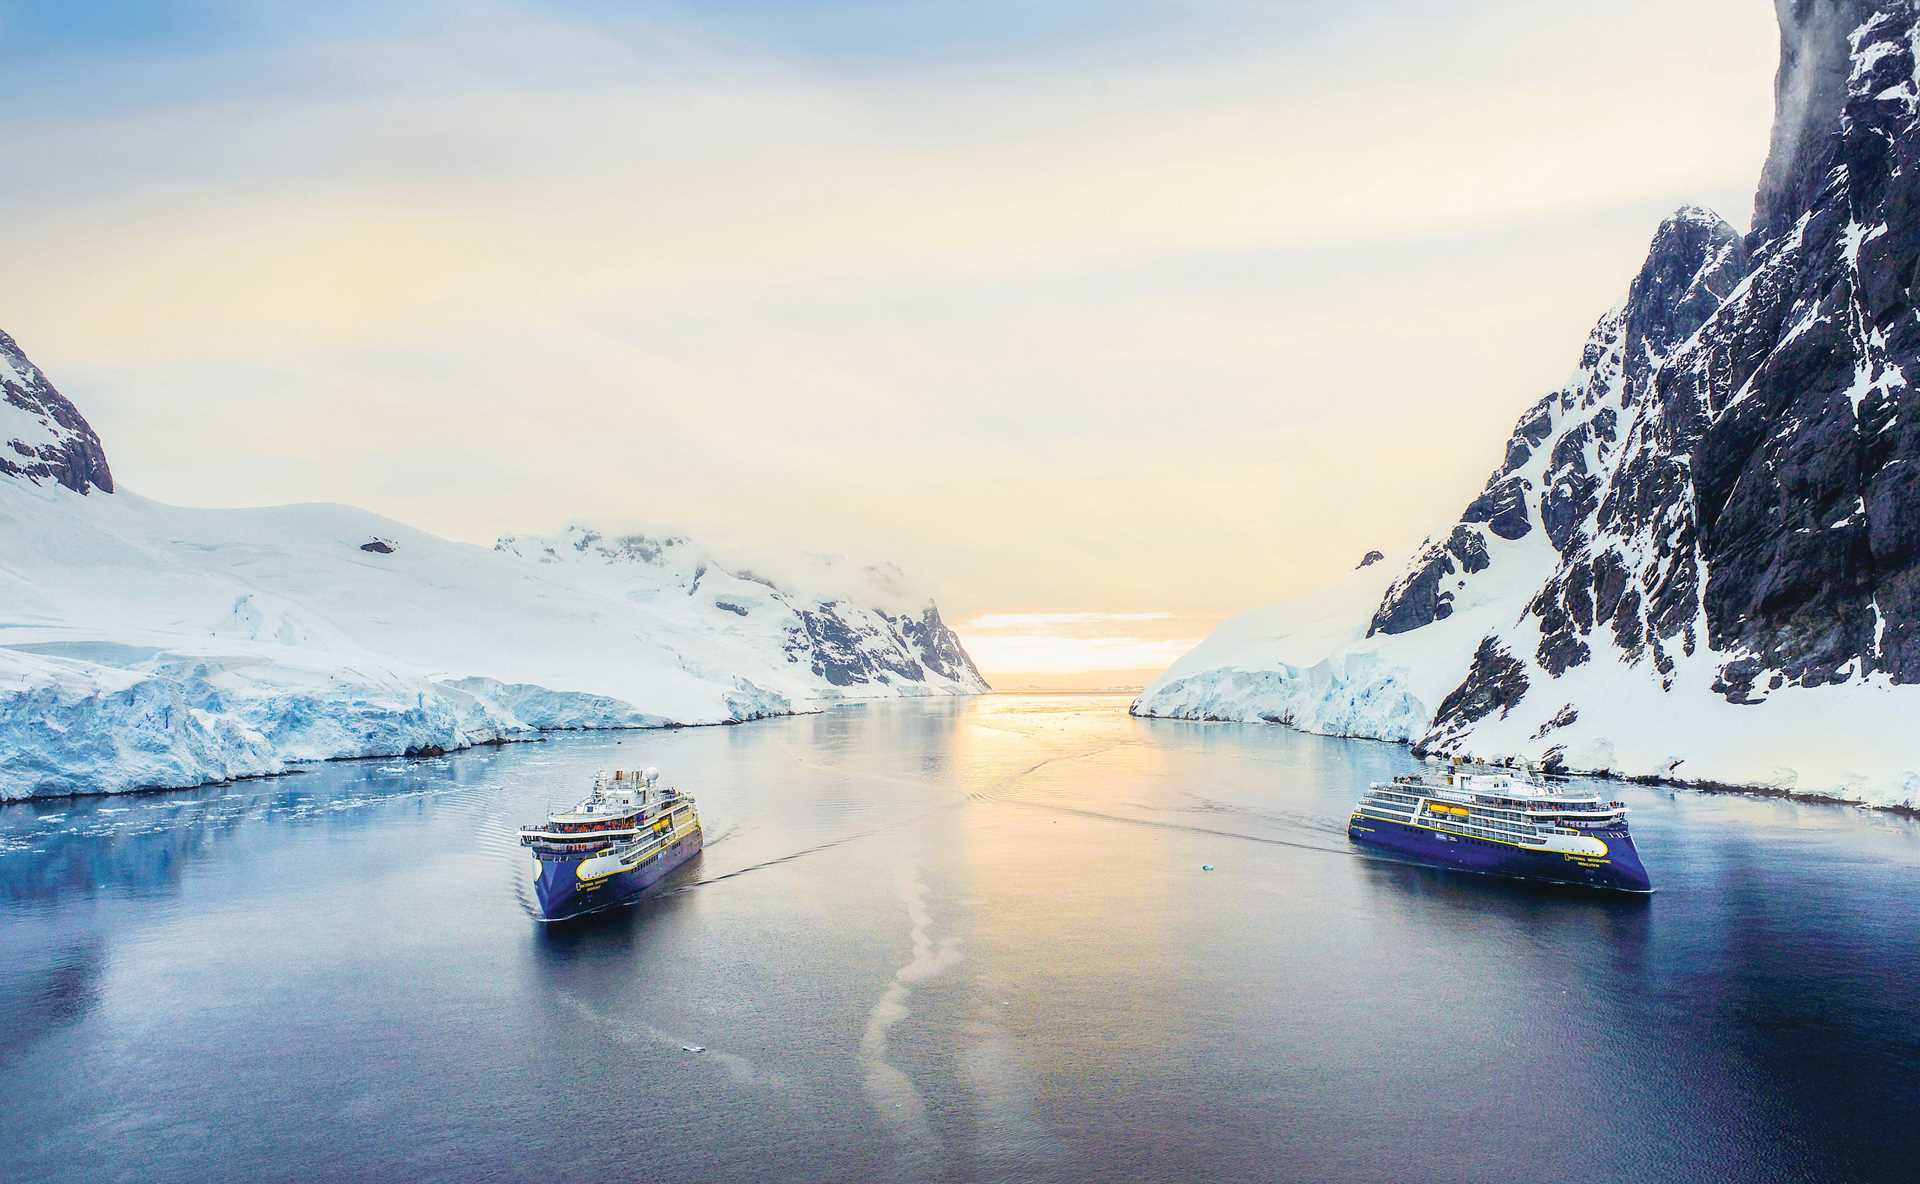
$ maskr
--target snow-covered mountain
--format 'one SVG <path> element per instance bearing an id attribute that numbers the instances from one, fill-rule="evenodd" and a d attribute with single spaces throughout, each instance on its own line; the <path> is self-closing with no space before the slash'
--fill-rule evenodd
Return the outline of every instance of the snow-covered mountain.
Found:
<path id="1" fill-rule="evenodd" d="M 681 537 L 609 536 L 578 525 L 553 538 L 504 538 L 491 548 L 452 542 L 355 508 L 321 504 L 224 511 L 166 506 L 113 487 L 102 445 L 84 417 L 1 335 L 0 368 L 8 398 L 0 417 L 0 658 L 0 798 L 189 784 L 279 771 L 295 761 L 449 748 L 546 729 L 720 723 L 791 712 L 836 699 L 982 692 L 987 687 L 933 603 L 896 570 L 801 554 L 726 560 Z"/>
<path id="2" fill-rule="evenodd" d="M 1321 731 L 1407 741 L 1438 752 L 1676 779 L 1766 786 L 1892 805 L 1920 806 L 1920 686 L 1920 402 L 1906 376 L 1920 373 L 1920 93 L 1913 0 L 1798 0 L 1780 5 L 1783 34 L 1773 142 L 1746 237 L 1706 210 L 1684 208 L 1662 224 L 1623 302 L 1594 326 L 1571 381 L 1523 413 L 1500 466 L 1463 514 L 1387 578 L 1368 566 L 1325 595 L 1232 621 L 1148 688 L 1133 708 L 1140 715 L 1276 721 Z"/>

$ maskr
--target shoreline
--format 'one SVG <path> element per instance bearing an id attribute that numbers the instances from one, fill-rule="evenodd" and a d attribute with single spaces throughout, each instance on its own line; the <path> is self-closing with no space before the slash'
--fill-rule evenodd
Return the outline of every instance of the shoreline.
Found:
<path id="1" fill-rule="evenodd" d="M 42 802 L 72 802 L 89 799 L 140 796 L 190 791 L 300 775 L 312 771 L 314 766 L 380 760 L 427 761 L 481 748 L 501 748 L 509 745 L 545 743 L 554 735 L 601 733 L 674 731 L 693 728 L 731 727 L 771 720 L 822 714 L 832 706 L 848 706 L 908 699 L 970 698 L 991 692 L 965 694 L 881 697 L 809 702 L 829 704 L 808 709 L 766 714 L 746 719 L 729 719 L 695 722 L 672 721 L 656 724 L 538 728 L 526 735 L 498 736 L 445 748 L 382 753 L 364 753 L 290 761 L 284 769 L 174 785 L 143 785 L 114 790 L 83 790 L 0 799 L 0 810 Z"/>
<path id="2" fill-rule="evenodd" d="M 174 785 L 146 785 L 117 790 L 90 790 L 0 799 L 0 809 L 40 802 L 61 802 L 180 792 L 302 775 L 318 765 L 380 760 L 431 760 L 477 749 L 546 742 L 554 735 L 628 732 L 652 732 L 735 726 L 825 713 L 829 709 L 909 700 L 981 698 L 996 695 L 1069 695 L 1118 697 L 1128 692 L 1090 691 L 988 691 L 969 694 L 876 697 L 814 702 L 821 706 L 742 719 L 589 727 L 540 728 L 525 736 L 497 736 L 446 749 L 392 753 L 364 753 L 297 761 L 280 770 Z M 1654 788 L 1682 789 L 1716 795 L 1741 795 L 1867 811 L 1920 820 L 1920 807 L 1898 804 L 1882 805 L 1835 795 L 1707 779 L 1695 781 L 1656 775 L 1630 775 L 1609 770 L 1553 769 L 1555 775 L 1624 783 Z M 1130 704 L 1125 714 L 1132 719 L 1187 724 L 1285 728 L 1302 735 L 1388 745 L 1421 759 L 1428 755 L 1413 742 L 1369 736 L 1317 732 L 1288 723 L 1174 716 L 1135 712 Z M 1518 769 L 1523 767 L 1512 763 L 1472 761 L 1484 767 Z"/>
<path id="3" fill-rule="evenodd" d="M 1901 804 L 1879 804 L 1835 795 L 1788 789 L 1776 786 L 1751 785 L 1708 779 L 1695 781 L 1656 775 L 1632 775 L 1609 770 L 1587 770 L 1564 767 L 1551 770 L 1552 775 L 1626 783 L 1649 787 L 1691 790 L 1707 794 L 1753 796 L 1888 814 L 1911 819 L 1920 819 L 1920 807 Z M 1445 755 L 1421 750 L 1415 742 L 1360 735 L 1345 735 L 1317 732 L 1288 723 L 1263 720 L 1254 721 L 1162 715 L 1133 711 L 1130 705 L 1128 715 L 1135 719 L 1182 723 L 1286 728 L 1299 734 L 1349 741 L 1360 741 L 1395 746 L 1418 758 Z M 1517 762 L 1469 761 L 1488 768 L 1523 769 Z"/>

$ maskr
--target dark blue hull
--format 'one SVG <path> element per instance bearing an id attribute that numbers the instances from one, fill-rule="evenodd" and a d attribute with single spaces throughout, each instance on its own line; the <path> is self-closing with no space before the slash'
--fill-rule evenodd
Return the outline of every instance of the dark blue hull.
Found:
<path id="1" fill-rule="evenodd" d="M 1605 843 L 1605 856 L 1576 855 L 1542 850 L 1355 814 L 1350 818 L 1349 835 L 1353 842 L 1408 860 L 1439 867 L 1518 879 L 1636 893 L 1653 892 L 1653 885 L 1625 828 L 1582 832 Z"/>
<path id="2" fill-rule="evenodd" d="M 535 892 L 543 921 L 561 921 L 629 903 L 701 851 L 703 844 L 703 832 L 696 826 L 682 839 L 636 865 L 601 876 L 593 876 L 591 866 L 585 879 L 581 873 L 582 865 L 591 865 L 596 857 L 536 859 L 537 875 Z"/>

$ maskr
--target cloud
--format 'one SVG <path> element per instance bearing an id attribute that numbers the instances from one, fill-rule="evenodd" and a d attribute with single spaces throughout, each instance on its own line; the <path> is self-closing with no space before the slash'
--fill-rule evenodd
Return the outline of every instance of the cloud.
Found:
<path id="1" fill-rule="evenodd" d="M 401 342 L 515 315 L 574 320 L 623 301 L 672 303 L 776 280 L 1002 274 L 1117 254 L 1391 240 L 1625 203 L 1750 180 L 1765 126 L 1745 71 L 1685 36 L 1724 37 L 1713 22 L 1666 17 L 1667 35 L 1626 52 L 1567 56 L 1568 43 L 1621 23 L 1496 5 L 1452 31 L 1451 53 L 1436 53 L 1426 23 L 1403 13 L 1314 59 L 1269 36 L 1158 59 L 1077 61 L 1070 77 L 1046 61 L 964 71 L 835 74 L 700 41 L 699 30 L 630 22 L 613 31 L 506 6 L 431 31 L 266 50 L 285 76 L 315 80 L 293 92 L 144 106 L 77 117 L 10 119 L 9 213 L 33 226 L 24 258 L 55 308 L 91 306 L 97 348 L 175 353 Z M 1635 81 L 1662 53 L 1692 74 L 1696 108 Z M 1599 167 L 1611 146 L 1636 141 L 1633 167 Z M 1688 139 L 1668 146 L 1648 134 L 1671 127 Z M 230 51 L 211 64 L 247 72 Z"/>

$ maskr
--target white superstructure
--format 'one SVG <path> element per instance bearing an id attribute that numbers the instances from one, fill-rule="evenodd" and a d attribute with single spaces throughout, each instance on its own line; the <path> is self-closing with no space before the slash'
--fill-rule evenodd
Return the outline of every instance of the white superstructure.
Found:
<path id="1" fill-rule="evenodd" d="M 1467 774 L 1452 771 L 1437 775 L 1407 775 L 1372 784 L 1354 812 L 1360 818 L 1402 824 L 1470 838 L 1574 856 L 1606 857 L 1609 847 L 1605 840 L 1592 832 L 1622 829 L 1628 809 L 1621 801 L 1604 799 L 1600 794 L 1504 772 Z"/>

